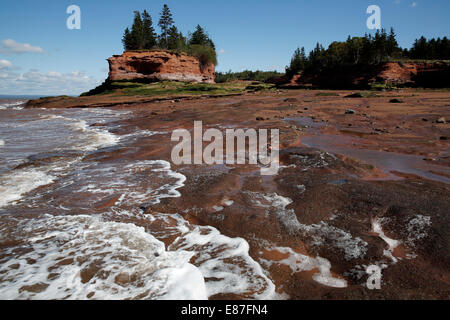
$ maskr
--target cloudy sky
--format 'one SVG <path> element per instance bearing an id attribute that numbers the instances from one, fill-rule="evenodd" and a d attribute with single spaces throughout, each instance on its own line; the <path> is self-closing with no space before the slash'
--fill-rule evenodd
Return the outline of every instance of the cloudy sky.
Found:
<path id="1" fill-rule="evenodd" d="M 194 29 L 197 24 L 204 26 L 215 42 L 219 53 L 219 71 L 239 71 L 244 69 L 283 70 L 296 47 L 305 46 L 307 50 L 312 49 L 317 41 L 327 45 L 334 40 L 345 40 L 348 35 L 358 36 L 366 33 L 367 7 L 374 4 L 380 6 L 382 11 L 382 26 L 386 28 L 395 27 L 401 47 L 410 47 L 414 40 L 422 35 L 429 37 L 450 36 L 450 20 L 448 16 L 450 0 L 382 0 L 378 1 L 352 0 L 315 0 L 229 0 L 225 1 L 203 0 L 122 0 L 17 0 L 0 2 L 0 94 L 77 95 L 98 85 L 107 77 L 108 67 L 106 60 L 110 55 L 123 53 L 121 39 L 124 29 L 132 23 L 133 11 L 147 9 L 156 22 L 163 3 L 167 3 L 173 12 L 176 25 L 185 33 Z M 81 7 L 81 30 L 69 30 L 66 26 L 67 15 L 66 10 L 72 3 Z"/>

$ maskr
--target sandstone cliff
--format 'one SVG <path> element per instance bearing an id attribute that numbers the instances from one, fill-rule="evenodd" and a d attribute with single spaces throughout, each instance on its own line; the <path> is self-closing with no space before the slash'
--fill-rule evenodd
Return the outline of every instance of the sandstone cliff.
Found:
<path id="1" fill-rule="evenodd" d="M 108 59 L 110 70 L 108 80 L 112 81 L 131 80 L 163 81 L 165 80 L 191 82 L 214 83 L 215 77 L 215 68 L 213 64 L 202 66 L 200 62 L 194 57 L 182 54 L 173 53 L 165 51 L 129 51 L 120 55 L 116 55 Z"/>
<path id="2" fill-rule="evenodd" d="M 402 87 L 418 87 L 439 88 L 450 87 L 450 62 L 438 61 L 436 62 L 390 62 L 377 66 L 368 66 L 363 68 L 359 66 L 355 66 L 347 67 L 337 71 L 325 73 L 318 75 L 295 75 L 290 81 L 285 83 L 285 87 L 306 87 L 311 86 L 315 87 L 343 89 L 360 88 L 366 88 L 375 83 L 384 83 Z"/>

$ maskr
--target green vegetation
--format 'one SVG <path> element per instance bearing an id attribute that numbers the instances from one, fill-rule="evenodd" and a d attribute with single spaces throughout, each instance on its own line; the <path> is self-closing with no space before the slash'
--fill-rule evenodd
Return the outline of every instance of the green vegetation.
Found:
<path id="1" fill-rule="evenodd" d="M 259 82 L 254 82 L 247 86 L 246 86 L 245 90 L 249 92 L 265 91 L 272 90 L 276 89 L 276 86 L 272 84 L 268 84 Z"/>
<path id="2" fill-rule="evenodd" d="M 263 88 L 248 88 L 248 83 L 242 82 L 232 82 L 221 84 L 190 83 L 167 81 L 150 83 L 128 82 L 124 81 L 110 82 L 107 81 L 98 87 L 88 92 L 82 94 L 81 96 L 103 95 L 108 94 L 113 95 L 163 97 L 180 97 L 206 95 L 210 96 L 219 95 L 231 95 L 244 93 L 246 91 L 252 91 L 269 89 L 269 85 Z"/>
<path id="3" fill-rule="evenodd" d="M 342 72 L 349 67 L 353 67 L 364 68 L 370 66 L 375 66 L 388 61 L 411 59 L 426 59 L 445 60 L 450 59 L 450 45 L 447 37 L 435 39 L 427 40 L 423 37 L 415 41 L 414 45 L 410 50 L 400 48 L 397 43 L 395 31 L 391 28 L 389 35 L 384 29 L 377 31 L 375 35 L 367 34 L 363 37 L 348 37 L 347 41 L 343 42 L 334 42 L 326 49 L 318 43 L 314 49 L 307 56 L 304 48 L 300 48 L 296 49 L 289 65 L 286 69 L 286 75 L 290 77 L 301 72 L 309 75 L 338 72 Z"/>
<path id="4" fill-rule="evenodd" d="M 198 24 L 196 30 L 186 38 L 174 24 L 173 16 L 168 6 L 164 4 L 158 25 L 160 27 L 161 33 L 158 35 L 153 27 L 153 20 L 149 13 L 145 10 L 142 14 L 138 11 L 134 11 L 134 20 L 131 29 L 126 28 L 122 40 L 125 51 L 146 50 L 161 49 L 174 51 L 187 54 L 195 57 L 200 61 L 202 68 L 211 63 L 217 66 L 217 56 L 214 43 L 205 30 Z"/>
<path id="5" fill-rule="evenodd" d="M 235 72 L 229 71 L 226 73 L 216 72 L 216 83 L 222 83 L 239 80 L 246 81 L 254 81 L 265 82 L 270 78 L 283 76 L 285 74 L 274 71 L 252 71 L 247 70 L 240 72 Z"/>

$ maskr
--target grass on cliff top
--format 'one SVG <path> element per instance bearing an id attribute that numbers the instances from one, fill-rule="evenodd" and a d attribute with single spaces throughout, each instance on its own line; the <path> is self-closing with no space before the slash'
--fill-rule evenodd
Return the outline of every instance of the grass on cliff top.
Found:
<path id="1" fill-rule="evenodd" d="M 227 95 L 240 94 L 249 91 L 259 91 L 272 89 L 272 85 L 249 83 L 240 81 L 217 84 L 193 83 L 165 81 L 161 82 L 150 83 L 126 82 L 119 82 L 105 83 L 89 92 L 82 94 L 82 96 L 103 95 L 107 94 L 111 95 L 134 96 L 166 97 L 187 96 L 197 96 L 206 95 L 210 96 L 219 95 Z"/>

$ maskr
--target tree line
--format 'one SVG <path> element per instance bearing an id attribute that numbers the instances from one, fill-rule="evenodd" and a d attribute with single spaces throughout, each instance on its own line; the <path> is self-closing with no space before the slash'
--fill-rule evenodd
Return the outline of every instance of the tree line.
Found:
<path id="1" fill-rule="evenodd" d="M 122 40 L 124 51 L 161 49 L 188 53 L 197 57 L 202 64 L 213 63 L 217 66 L 217 56 L 214 43 L 204 28 L 198 25 L 193 33 L 189 33 L 186 37 L 176 26 L 171 11 L 167 5 L 164 5 L 160 14 L 160 18 L 158 24 L 160 28 L 160 34 L 156 33 L 151 15 L 145 10 L 141 14 L 138 10 L 134 12 L 134 20 L 131 29 L 127 27 L 124 32 Z"/>
<path id="2" fill-rule="evenodd" d="M 450 42 L 447 37 L 427 40 L 423 35 L 420 39 L 416 39 L 413 46 L 410 50 L 406 52 L 407 56 L 412 59 L 438 60 L 450 60 Z"/>
<path id="3" fill-rule="evenodd" d="M 377 65 L 395 59 L 450 59 L 450 50 L 448 38 L 427 40 L 423 37 L 415 42 L 413 46 L 410 50 L 400 48 L 396 39 L 395 31 L 392 27 L 388 34 L 385 29 L 379 30 L 373 35 L 367 34 L 363 37 L 350 37 L 344 42 L 333 42 L 326 50 L 321 44 L 317 43 L 316 47 L 307 55 L 304 48 L 297 48 L 286 71 L 287 76 L 291 77 L 295 74 L 302 72 L 309 74 L 313 74 L 340 69 L 344 67 L 353 66 L 363 66 Z"/>

